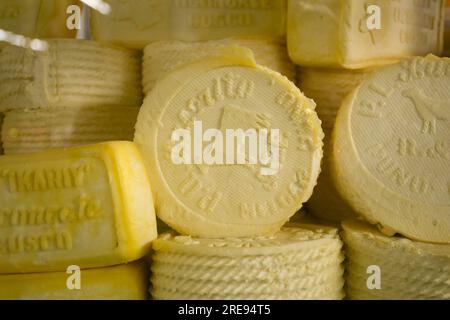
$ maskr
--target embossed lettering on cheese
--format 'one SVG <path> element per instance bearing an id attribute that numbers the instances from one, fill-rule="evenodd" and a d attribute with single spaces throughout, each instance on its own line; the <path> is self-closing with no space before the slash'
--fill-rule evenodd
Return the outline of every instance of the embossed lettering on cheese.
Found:
<path id="1" fill-rule="evenodd" d="M 450 60 L 446 58 L 441 59 L 430 56 L 425 58 L 417 58 L 409 59 L 370 75 L 353 95 L 346 100 L 341 109 L 335 128 L 336 132 L 334 144 L 334 164 L 337 180 L 340 190 L 359 212 L 370 220 L 415 239 L 436 242 L 448 242 L 450 238 L 450 142 Z"/>
<path id="2" fill-rule="evenodd" d="M 443 46 L 443 0 L 430 1 L 390 0 L 375 0 L 368 3 L 363 3 L 359 0 L 340 1 L 336 0 L 290 0 L 288 8 L 288 26 L 287 30 L 289 53 L 294 62 L 303 66 L 324 66 L 354 68 L 362 68 L 385 64 L 397 61 L 405 56 L 425 55 L 430 53 L 441 54 Z M 367 11 L 368 5 L 376 5 L 380 7 L 381 19 L 381 29 L 371 29 L 367 27 L 367 22 L 370 15 Z M 319 30 L 316 34 L 309 30 Z"/>
<path id="3" fill-rule="evenodd" d="M 65 150 L 58 150 L 22 156 L 5 156 L 0 159 L 0 231 L 0 273 L 46 271 L 63 270 L 68 265 L 76 263 L 84 267 L 95 267 L 130 261 L 139 258 L 145 251 L 152 239 L 156 234 L 154 217 L 149 185 L 145 178 L 137 177 L 143 173 L 135 171 L 139 167 L 144 170 L 140 162 L 140 158 L 133 144 L 124 142 L 104 144 Z M 144 193 L 148 198 L 131 200 L 129 192 Z M 139 226 L 133 234 L 126 231 L 139 220 Z M 130 161 L 129 165 L 135 165 L 134 169 L 124 167 L 124 161 Z M 117 153 L 127 154 L 122 156 Z"/>
<path id="4" fill-rule="evenodd" d="M 165 40 L 201 41 L 225 38 L 235 36 L 255 36 L 281 39 L 285 33 L 286 9 L 286 0 L 218 0 L 214 1 L 202 0 L 113 0 L 109 1 L 112 8 L 111 14 L 106 16 L 94 12 L 91 23 L 94 39 L 104 41 L 116 43 L 135 48 L 142 48 L 151 42 Z"/>
<path id="5" fill-rule="evenodd" d="M 135 140 L 138 144 L 146 160 L 152 180 L 158 185 L 155 189 L 158 214 L 161 219 L 179 232 L 202 236 L 245 236 L 277 231 L 284 222 L 297 211 L 310 196 L 318 175 L 323 135 L 313 102 L 302 95 L 295 85 L 277 73 L 265 68 L 222 58 L 199 62 L 179 69 L 158 83 L 146 99 L 138 117 Z M 201 121 L 203 130 L 213 130 L 222 133 L 190 142 L 199 142 L 198 149 L 219 157 L 221 148 L 217 147 L 235 139 L 218 142 L 227 130 L 253 131 L 279 129 L 279 141 L 274 139 L 275 152 L 271 155 L 270 138 L 264 137 L 267 145 L 261 149 L 258 139 L 246 138 L 247 144 L 241 144 L 244 155 L 248 158 L 245 164 L 236 164 L 236 158 L 230 156 L 239 154 L 237 145 L 226 153 L 233 161 L 232 165 L 226 161 L 223 165 L 198 161 L 185 165 L 171 161 L 173 153 L 179 142 L 172 140 L 173 132 L 182 128 L 193 133 L 196 121 Z M 272 169 L 261 161 L 265 152 L 275 165 L 270 175 L 263 169 Z"/>

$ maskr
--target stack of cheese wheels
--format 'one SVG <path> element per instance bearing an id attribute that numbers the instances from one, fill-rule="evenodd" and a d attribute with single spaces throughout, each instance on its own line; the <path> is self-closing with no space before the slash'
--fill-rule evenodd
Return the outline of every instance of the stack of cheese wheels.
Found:
<path id="1" fill-rule="evenodd" d="M 314 215 L 321 218 L 331 220 L 341 220 L 352 217 L 354 214 L 351 209 L 338 193 L 331 178 L 330 167 L 330 139 L 337 113 L 345 96 L 358 86 L 367 74 L 373 71 L 373 69 L 359 69 L 355 70 L 343 69 L 319 68 L 299 68 L 298 81 L 298 85 L 305 95 L 311 98 L 316 102 L 317 106 L 316 110 L 322 122 L 325 134 L 324 149 L 324 157 L 322 161 L 321 172 L 317 185 L 311 198 L 308 202 L 308 207 Z"/>
<path id="2" fill-rule="evenodd" d="M 92 41 L 72 40 L 48 40 L 48 50 L 38 52 L 13 46 L 6 47 L 0 54 L 0 109 L 5 115 L 2 138 L 6 153 L 34 151 L 55 147 L 65 147 L 112 140 L 131 140 L 133 128 L 142 99 L 141 84 L 141 54 L 135 51 L 100 44 Z"/>
<path id="3" fill-rule="evenodd" d="M 368 7 L 357 0 L 340 1 L 316 0 L 290 0 L 288 4 L 288 22 L 287 27 L 288 49 L 291 59 L 299 65 L 298 86 L 308 96 L 314 99 L 317 104 L 317 112 L 323 123 L 325 137 L 324 159 L 322 163 L 322 171 L 312 197 L 308 203 L 308 207 L 316 216 L 329 220 L 340 221 L 357 215 L 338 193 L 331 177 L 331 152 L 330 140 L 337 113 L 345 96 L 358 86 L 365 77 L 382 66 L 396 62 L 403 57 L 432 53 L 439 54 L 442 49 L 443 30 L 442 11 L 444 0 L 436 1 L 423 5 L 409 0 L 401 3 L 376 0 L 370 3 L 382 9 L 383 17 L 381 24 L 389 25 L 389 28 L 375 28 L 371 19 L 375 17 L 367 14 Z M 397 18 L 397 12 L 408 12 L 412 15 L 427 17 L 432 23 L 428 26 L 417 24 L 405 24 Z M 403 39 L 405 34 L 419 34 L 424 37 L 411 37 L 407 42 Z M 309 31 L 316 29 L 322 30 L 318 34 Z"/>
<path id="4" fill-rule="evenodd" d="M 388 237 L 382 234 L 373 227 L 365 223 L 356 221 L 345 221 L 343 225 L 343 238 L 346 246 L 347 264 L 346 285 L 348 299 L 416 299 L 450 299 L 450 244 L 435 244 L 413 241 L 403 237 Z"/>
<path id="5" fill-rule="evenodd" d="M 200 42 L 163 41 L 150 44 L 144 49 L 143 76 L 143 84 L 144 92 L 147 94 L 152 90 L 158 80 L 162 78 L 167 74 L 185 64 L 201 60 L 209 56 L 215 55 L 225 47 L 233 44 L 251 49 L 258 64 L 265 66 L 282 74 L 293 80 L 295 76 L 295 69 L 287 54 L 285 45 L 278 42 L 264 39 L 245 39 L 228 39 L 212 41 Z"/>
<path id="6" fill-rule="evenodd" d="M 344 295 L 343 288 L 343 255 L 341 249 L 342 245 L 336 229 L 311 225 L 292 225 L 271 236 L 262 236 L 250 238 L 232 238 L 210 239 L 197 238 L 170 233 L 162 234 L 154 243 L 155 253 L 153 257 L 151 294 L 156 299 L 213 299 L 224 300 L 305 299 L 342 299 Z"/>
<path id="7" fill-rule="evenodd" d="M 412 239 L 428 242 L 441 243 L 450 243 L 450 199 L 449 195 L 450 179 L 450 142 L 450 59 L 428 56 L 406 59 L 401 62 L 384 68 L 369 75 L 353 93 L 346 98 L 339 112 L 333 136 L 332 172 L 339 191 L 356 212 L 370 222 L 378 225 L 383 232 L 388 235 L 399 233 Z"/>

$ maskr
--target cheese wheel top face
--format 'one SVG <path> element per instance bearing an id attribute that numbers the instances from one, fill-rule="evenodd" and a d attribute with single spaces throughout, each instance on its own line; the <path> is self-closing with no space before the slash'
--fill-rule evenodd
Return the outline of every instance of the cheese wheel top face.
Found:
<path id="1" fill-rule="evenodd" d="M 386 230 L 395 231 L 414 239 L 433 242 L 450 242 L 450 68 L 450 59 L 429 56 L 425 58 L 413 58 L 383 69 L 370 75 L 353 94 L 346 99 L 338 115 L 334 137 L 334 168 L 336 181 L 342 194 L 353 207 L 370 221 L 382 225 Z"/>
<path id="2" fill-rule="evenodd" d="M 0 3 L 0 29 L 1 29 L 28 37 L 36 38 L 71 38 L 76 36 L 76 30 L 69 30 L 66 26 L 66 20 L 68 16 L 65 12 L 70 5 L 81 5 L 77 0 L 2 0 Z"/>
<path id="3" fill-rule="evenodd" d="M 158 84 L 146 99 L 138 117 L 135 140 L 143 153 L 155 188 L 158 216 L 173 228 L 181 233 L 206 237 L 243 236 L 260 235 L 277 231 L 301 206 L 310 196 L 317 179 L 322 152 L 323 133 L 312 100 L 308 99 L 288 80 L 279 74 L 258 66 L 251 60 L 234 61 L 230 58 L 218 58 L 186 66 L 172 73 Z M 242 133 L 248 134 L 246 143 L 242 143 Z"/>
<path id="4" fill-rule="evenodd" d="M 109 0 L 113 12 L 108 15 L 103 15 L 94 11 L 92 15 L 91 26 L 93 38 L 100 41 L 118 44 L 128 47 L 143 49 L 148 43 L 164 40 L 201 41 L 220 39 L 235 36 L 248 36 L 272 38 L 281 40 L 285 34 L 286 28 L 286 0 L 220 0 L 214 1 L 194 0 Z"/>
<path id="5" fill-rule="evenodd" d="M 443 10 L 444 0 L 428 1 L 403 1 L 375 0 L 368 3 L 363 3 L 359 0 L 289 0 L 287 30 L 289 53 L 295 63 L 302 66 L 333 67 L 340 67 L 352 69 L 370 67 L 394 62 L 406 56 L 426 55 L 430 53 L 441 54 L 443 46 Z"/>
<path id="6" fill-rule="evenodd" d="M 0 273 L 17 273 L 63 271 L 69 266 L 75 264 L 83 268 L 90 268 L 114 265 L 136 260 L 148 253 L 150 243 L 156 236 L 156 221 L 149 182 L 140 153 L 132 142 L 111 142 L 69 149 L 52 150 L 34 154 L 7 156 L 0 157 Z"/>

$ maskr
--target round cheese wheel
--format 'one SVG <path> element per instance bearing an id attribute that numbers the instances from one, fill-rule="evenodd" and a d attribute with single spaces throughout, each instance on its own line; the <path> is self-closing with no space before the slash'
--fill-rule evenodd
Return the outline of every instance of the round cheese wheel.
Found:
<path id="1" fill-rule="evenodd" d="M 344 101 L 337 118 L 333 139 L 333 174 L 340 193 L 351 204 L 355 211 L 372 223 L 379 225 L 383 231 L 389 234 L 399 233 L 410 238 L 423 241 L 445 243 L 450 243 L 450 64 L 450 59 L 429 56 L 424 58 L 411 58 L 373 73 Z"/>

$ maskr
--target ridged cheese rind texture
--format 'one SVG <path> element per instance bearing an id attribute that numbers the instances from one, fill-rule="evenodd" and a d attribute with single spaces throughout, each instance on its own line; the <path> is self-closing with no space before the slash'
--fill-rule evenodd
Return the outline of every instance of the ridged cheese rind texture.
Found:
<path id="1" fill-rule="evenodd" d="M 344 221 L 343 226 L 343 239 L 346 246 L 347 268 L 346 285 L 349 298 L 356 299 L 450 299 L 450 245 L 425 243 L 414 241 L 401 237 L 388 237 L 382 234 L 373 227 L 364 222 L 352 221 Z M 379 266 L 381 273 L 381 290 L 368 290 L 367 283 L 368 277 L 367 268 L 372 265 Z"/>
<path id="2" fill-rule="evenodd" d="M 80 289 L 69 290 L 67 286 L 68 278 L 72 275 L 65 272 L 20 274 L 6 275 L 0 275 L 0 299 L 5 300 L 143 300 L 147 299 L 148 293 L 147 291 L 148 273 L 146 265 L 142 260 L 134 263 L 110 267 L 94 269 L 86 269 L 80 270 Z"/>
<path id="3" fill-rule="evenodd" d="M 333 159 L 332 172 L 339 191 L 356 212 L 374 224 L 378 224 L 383 232 L 390 234 L 397 232 L 410 238 L 422 241 L 444 243 L 450 243 L 450 174 L 448 169 L 450 165 L 450 146 L 448 139 L 450 132 L 450 59 L 428 56 L 424 58 L 411 58 L 373 73 L 344 101 L 337 118 L 333 139 Z"/>
<path id="4" fill-rule="evenodd" d="M 317 225 L 295 224 L 280 231 L 272 236 L 249 238 L 237 238 L 207 239 L 182 236 L 174 233 L 163 234 L 155 242 L 152 269 L 152 296 L 156 299 L 246 299 L 343 299 L 343 254 L 341 250 L 342 244 L 337 233 L 337 229 Z"/>
<path id="5" fill-rule="evenodd" d="M 444 49 L 444 56 L 449 57 L 450 57 L 450 2 L 448 1 L 446 2 L 445 21 L 445 30 Z"/>
<path id="6" fill-rule="evenodd" d="M 324 145 L 324 157 L 322 161 L 321 172 L 312 196 L 307 205 L 311 212 L 319 218 L 336 221 L 340 221 L 355 216 L 354 212 L 351 208 L 340 195 L 336 188 L 331 176 L 331 133 L 334 126 L 337 114 L 342 103 L 345 97 L 361 83 L 366 76 L 372 72 L 376 68 L 354 70 L 322 68 L 298 68 L 298 85 L 304 94 L 314 100 L 317 105 L 316 110 L 322 122 L 325 134 Z"/>
<path id="7" fill-rule="evenodd" d="M 68 16 L 66 13 L 67 9 L 70 5 L 80 5 L 80 2 L 76 0 L 23 0 L 19 1 L 13 0 L 2 0 L 0 4 L 0 29 L 1 29 L 31 38 L 74 38 L 76 35 L 76 30 L 69 30 L 66 26 L 66 20 Z M 3 45 L 0 42 L 0 47 Z"/>
<path id="8" fill-rule="evenodd" d="M 28 110 L 18 110 L 7 112 L 3 123 L 1 139 L 6 154 L 30 153 L 53 148 L 64 148 L 110 141 L 133 141 L 134 127 L 139 109 L 138 107 L 114 107 L 110 108 L 98 107 L 72 107 L 70 108 L 55 108 Z"/>
<path id="9" fill-rule="evenodd" d="M 146 98 L 138 116 L 135 139 L 146 160 L 151 179 L 155 185 L 155 197 L 158 217 L 178 232 L 205 237 L 262 235 L 275 232 L 293 215 L 310 196 L 319 172 L 319 165 L 322 154 L 322 143 L 323 133 L 311 99 L 304 97 L 295 85 L 286 78 L 275 72 L 254 64 L 254 59 L 244 57 L 251 50 L 230 46 L 230 54 L 185 66 L 171 73 L 158 83 Z M 173 130 L 191 128 L 194 119 L 202 121 L 204 127 L 220 125 L 215 129 L 255 128 L 280 129 L 280 170 L 272 176 L 261 177 L 257 166 L 230 165 L 226 166 L 190 165 L 175 165 L 171 159 L 171 138 Z M 220 86 L 226 81 L 232 81 L 232 87 L 236 89 L 236 84 L 249 84 L 242 98 L 237 98 L 233 92 L 213 97 L 209 109 L 190 109 L 189 101 L 200 99 L 198 103 L 203 105 L 201 93 L 214 87 L 217 79 Z M 202 185 L 209 186 L 205 191 L 192 189 L 194 194 L 187 194 L 182 186 L 197 181 Z M 283 198 L 269 210 L 266 203 L 277 196 Z M 259 213 L 252 213 L 254 206 L 258 206 Z M 207 175 L 202 174 L 203 170 L 210 171 Z"/>
<path id="10" fill-rule="evenodd" d="M 295 68 L 287 55 L 285 45 L 281 44 L 277 42 L 264 39 L 240 39 L 236 38 L 201 42 L 195 42 L 191 43 L 179 41 L 164 41 L 152 43 L 145 47 L 144 53 L 143 72 L 143 85 L 144 91 L 147 95 L 155 85 L 156 82 L 170 72 L 185 64 L 191 63 L 220 53 L 223 48 L 233 44 L 247 48 L 252 50 L 257 63 L 279 72 L 284 75 L 293 80 L 295 76 Z"/>
<path id="11" fill-rule="evenodd" d="M 93 38 L 99 41 L 106 42 L 133 48 L 142 49 L 150 43 L 158 41 L 166 41 L 175 40 L 192 42 L 214 40 L 232 37 L 261 37 L 283 41 L 286 33 L 286 0 L 252 0 L 230 1 L 226 0 L 206 1 L 166 0 L 109 0 L 113 12 L 108 15 L 103 15 L 94 11 L 91 20 L 91 27 Z"/>
<path id="12" fill-rule="evenodd" d="M 141 74 L 141 54 L 135 51 L 109 46 L 86 40 L 69 40 L 48 40 L 49 47 L 48 51 L 38 52 L 14 46 L 9 46 L 0 51 L 0 110 L 4 111 L 17 109 L 59 107 L 130 106 L 140 106 L 142 101 Z"/>
<path id="13" fill-rule="evenodd" d="M 363 68 L 395 62 L 405 56 L 425 55 L 430 53 L 441 54 L 443 47 L 443 10 L 444 0 L 431 1 L 424 4 L 411 1 L 394 1 L 374 0 L 369 5 L 376 5 L 380 8 L 381 22 L 381 29 L 374 29 L 370 30 L 367 21 L 373 19 L 373 15 L 367 13 L 368 4 L 362 4 L 360 0 L 289 0 L 287 29 L 288 47 L 291 59 L 297 64 L 303 66 L 330 67 L 340 67 L 354 69 Z M 311 32 L 311 30 L 321 30 L 317 33 Z"/>
<path id="14" fill-rule="evenodd" d="M 0 235 L 0 273 L 19 273 L 65 271 L 68 266 L 75 264 L 83 268 L 93 268 L 114 265 L 139 259 L 148 253 L 151 243 L 156 237 L 156 221 L 150 185 L 141 154 L 132 142 L 109 142 L 93 145 L 73 148 L 50 150 L 33 154 L 4 156 L 0 157 L 0 224 L 2 231 Z"/>

